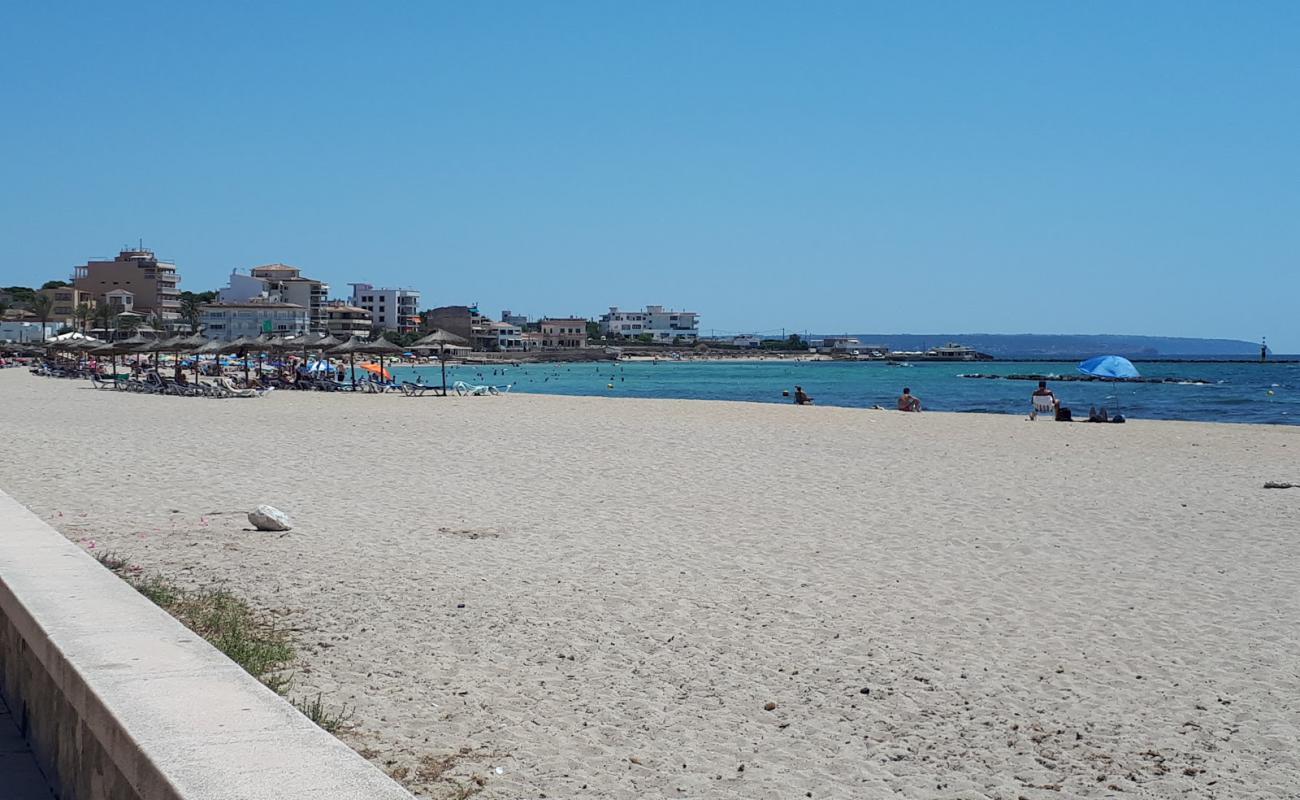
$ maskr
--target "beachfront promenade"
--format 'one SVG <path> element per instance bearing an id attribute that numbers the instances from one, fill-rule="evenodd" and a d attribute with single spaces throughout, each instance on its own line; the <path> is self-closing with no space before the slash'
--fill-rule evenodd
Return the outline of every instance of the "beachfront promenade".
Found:
<path id="1" fill-rule="evenodd" d="M 942 798 L 1287 797 L 1300 783 L 1297 653 L 1300 648 L 1300 490 L 1263 490 L 1264 481 L 1297 481 L 1300 428 L 1137 421 L 1124 425 L 1064 425 L 1010 416 L 895 412 L 785 405 L 524 395 L 429 399 L 280 392 L 257 402 L 207 402 L 115 392 L 0 370 L 7 437 L 0 487 L 84 550 L 110 550 L 189 585 L 222 583 L 293 630 L 301 647 L 296 690 L 353 711 L 341 739 L 420 796 L 444 797 L 471 785 L 480 797 Z M 286 535 L 251 532 L 243 513 L 260 502 L 286 509 L 296 526 Z M 13 554 L 6 563 L 36 593 L 54 576 Z"/>
<path id="2" fill-rule="evenodd" d="M 0 710 L 0 768 L 0 797 L 12 800 L 55 796 L 67 800 L 275 800 L 330 798 L 409 800 L 410 795 L 107 570 L 4 493 L 0 494 Z M 13 728 L 25 732 L 26 747 L 18 748 Z"/>

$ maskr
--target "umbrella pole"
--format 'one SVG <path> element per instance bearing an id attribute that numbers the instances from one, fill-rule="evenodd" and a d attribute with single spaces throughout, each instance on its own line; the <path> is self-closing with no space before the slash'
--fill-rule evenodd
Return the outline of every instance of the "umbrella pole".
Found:
<path id="1" fill-rule="evenodd" d="M 354 355 L 350 351 L 349 355 L 350 377 L 353 388 L 355 391 L 356 385 Z"/>
<path id="2" fill-rule="evenodd" d="M 440 344 L 440 358 L 442 377 L 442 393 L 445 398 L 447 395 L 446 362 L 445 349 L 445 345 Z"/>

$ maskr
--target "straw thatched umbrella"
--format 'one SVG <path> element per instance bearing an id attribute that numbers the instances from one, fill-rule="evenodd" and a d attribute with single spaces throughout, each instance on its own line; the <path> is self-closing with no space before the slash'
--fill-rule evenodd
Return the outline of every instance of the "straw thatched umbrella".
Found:
<path id="1" fill-rule="evenodd" d="M 379 376 L 382 382 L 384 373 L 384 354 L 391 354 L 396 356 L 406 351 L 404 348 L 381 336 L 375 340 L 365 343 L 365 349 L 357 351 L 370 354 L 378 355 L 379 365 Z"/>
<path id="2" fill-rule="evenodd" d="M 216 373 L 221 374 L 219 356 L 227 343 L 223 340 L 211 339 L 204 344 L 198 347 L 193 351 L 196 357 L 196 363 L 203 355 L 212 355 L 218 368 Z"/>
<path id="3" fill-rule="evenodd" d="M 193 361 L 193 370 L 196 383 L 199 377 L 199 360 L 197 353 L 203 348 L 209 345 L 211 341 L 200 333 L 196 333 L 184 338 L 178 343 L 182 348 L 181 352 L 195 354 Z"/>
<path id="4" fill-rule="evenodd" d="M 243 362 L 244 369 L 245 383 L 248 384 L 249 372 L 247 351 L 251 349 L 265 346 L 265 343 L 256 338 L 244 336 L 242 336 L 234 340 L 225 343 L 219 351 L 223 353 L 232 353 L 239 354 Z"/>
<path id="5" fill-rule="evenodd" d="M 368 341 L 354 336 L 348 341 L 329 350 L 332 354 L 347 354 L 349 358 L 350 371 L 353 383 L 355 386 L 355 354 L 374 354 L 380 356 L 380 375 L 382 380 L 383 368 L 383 355 L 389 353 L 402 353 L 404 349 L 382 337 L 376 340 Z"/>
<path id="6" fill-rule="evenodd" d="M 410 349 L 429 349 L 438 348 L 442 375 L 442 385 L 443 396 L 447 395 L 446 366 L 445 347 L 450 344 L 455 345 L 468 344 L 467 340 L 444 330 L 436 330 L 412 344 Z"/>
<path id="7" fill-rule="evenodd" d="M 314 333 L 308 333 L 294 340 L 294 350 L 301 349 L 303 356 L 304 366 L 307 361 L 309 351 L 323 352 L 344 343 L 328 334 L 321 338 Z"/>

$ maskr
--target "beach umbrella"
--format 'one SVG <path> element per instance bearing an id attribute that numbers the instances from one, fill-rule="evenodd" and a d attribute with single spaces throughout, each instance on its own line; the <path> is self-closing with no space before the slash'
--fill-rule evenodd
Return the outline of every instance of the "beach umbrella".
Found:
<path id="1" fill-rule="evenodd" d="M 354 336 L 347 341 L 330 349 L 329 353 L 348 355 L 349 363 L 349 373 L 351 381 L 354 387 L 356 382 L 355 375 L 355 364 L 354 360 L 357 346 L 364 344 L 364 340 Z"/>
<path id="2" fill-rule="evenodd" d="M 240 355 L 244 369 L 245 384 L 248 384 L 249 374 L 248 359 L 247 354 L 249 350 L 265 346 L 265 343 L 256 338 L 244 336 L 241 336 L 223 345 L 220 352 L 225 353 L 232 353 Z"/>
<path id="3" fill-rule="evenodd" d="M 115 342 L 115 346 L 119 348 L 117 352 L 125 355 L 130 353 L 137 352 L 135 348 L 155 341 L 154 338 L 145 336 L 139 331 L 129 337 Z"/>
<path id="4" fill-rule="evenodd" d="M 468 344 L 467 340 L 443 330 L 436 330 L 412 344 L 410 349 L 432 349 L 436 347 L 439 351 L 439 357 L 442 375 L 442 387 L 443 397 L 447 392 L 445 348 L 447 345 Z"/>
<path id="5" fill-rule="evenodd" d="M 1129 359 L 1115 355 L 1103 355 L 1086 360 L 1080 363 L 1077 368 L 1080 373 L 1096 377 L 1110 379 L 1127 379 L 1140 377 L 1140 373 Z"/>
<path id="6" fill-rule="evenodd" d="M 382 380 L 386 375 L 389 381 L 391 381 L 391 375 L 388 375 L 384 369 L 384 355 L 389 354 L 395 357 L 400 355 L 405 349 L 382 336 L 366 344 L 368 348 L 364 351 L 378 356 L 379 362 L 379 374 Z"/>
<path id="7" fill-rule="evenodd" d="M 179 344 L 182 348 L 181 352 L 185 352 L 195 354 L 193 361 L 193 369 L 196 383 L 198 381 L 199 375 L 199 358 L 197 354 L 204 348 L 211 344 L 211 340 L 208 339 L 200 333 L 195 333 L 187 337 L 184 337 Z"/>
<path id="8" fill-rule="evenodd" d="M 1115 355 L 1104 355 L 1083 361 L 1077 367 L 1078 371 L 1084 374 L 1109 380 L 1120 380 L 1136 378 L 1140 377 L 1140 373 L 1129 359 Z M 1119 392 L 1115 396 L 1117 413 L 1120 413 Z"/>
<path id="9" fill-rule="evenodd" d="M 349 358 L 349 364 L 352 371 L 353 380 L 355 384 L 355 355 L 359 353 L 378 355 L 380 359 L 380 368 L 382 369 L 383 354 L 392 353 L 401 353 L 403 348 L 385 339 L 381 338 L 371 341 L 364 340 L 354 336 L 348 341 L 329 350 L 331 354 L 347 354 Z"/>
<path id="10" fill-rule="evenodd" d="M 392 377 L 391 374 L 380 366 L 373 363 L 363 363 L 360 367 L 362 370 L 377 375 L 382 379 L 389 380 L 391 381 Z"/>
<path id="11" fill-rule="evenodd" d="M 161 354 L 164 350 L 169 350 L 171 345 L 171 338 L 158 338 L 148 339 L 145 343 L 132 347 L 129 352 L 140 354 L 147 353 Z M 160 363 L 155 362 L 155 368 L 160 367 Z"/>
<path id="12" fill-rule="evenodd" d="M 89 354 L 99 356 L 107 355 L 111 357 L 111 363 L 113 367 L 114 378 L 117 372 L 116 356 L 130 351 L 132 346 L 127 346 L 125 341 L 113 342 L 102 343 L 88 352 Z"/>

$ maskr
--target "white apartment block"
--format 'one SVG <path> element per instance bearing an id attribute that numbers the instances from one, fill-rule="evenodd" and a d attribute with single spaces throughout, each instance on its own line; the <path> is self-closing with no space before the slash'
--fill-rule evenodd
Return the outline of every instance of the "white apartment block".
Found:
<path id="1" fill-rule="evenodd" d="M 379 288 L 367 283 L 351 283 L 352 293 L 350 304 L 370 312 L 373 326 L 378 329 L 409 333 L 418 330 L 420 294 L 418 290 L 407 288 Z"/>
<path id="2" fill-rule="evenodd" d="M 648 334 L 654 341 L 670 343 L 679 337 L 692 343 L 698 339 L 699 315 L 695 312 L 667 310 L 657 305 L 651 305 L 640 311 L 623 311 L 616 307 L 611 307 L 609 313 L 602 315 L 599 328 L 606 335 L 616 334 L 633 339 Z"/>
<path id="3" fill-rule="evenodd" d="M 302 335 L 309 330 L 310 318 L 307 308 L 294 304 L 267 301 L 233 302 L 202 304 L 200 311 L 200 323 L 207 338 L 229 341 L 242 337 L 255 337 L 265 334 L 288 336 Z"/>
<path id="4" fill-rule="evenodd" d="M 276 263 L 253 267 L 247 275 L 232 270 L 228 286 L 219 290 L 218 299 L 222 302 L 246 303 L 261 300 L 298 305 L 307 309 L 311 331 L 322 331 L 326 328 L 323 308 L 330 289 L 329 285 L 321 281 L 303 277 L 300 269 L 283 264 Z"/>

